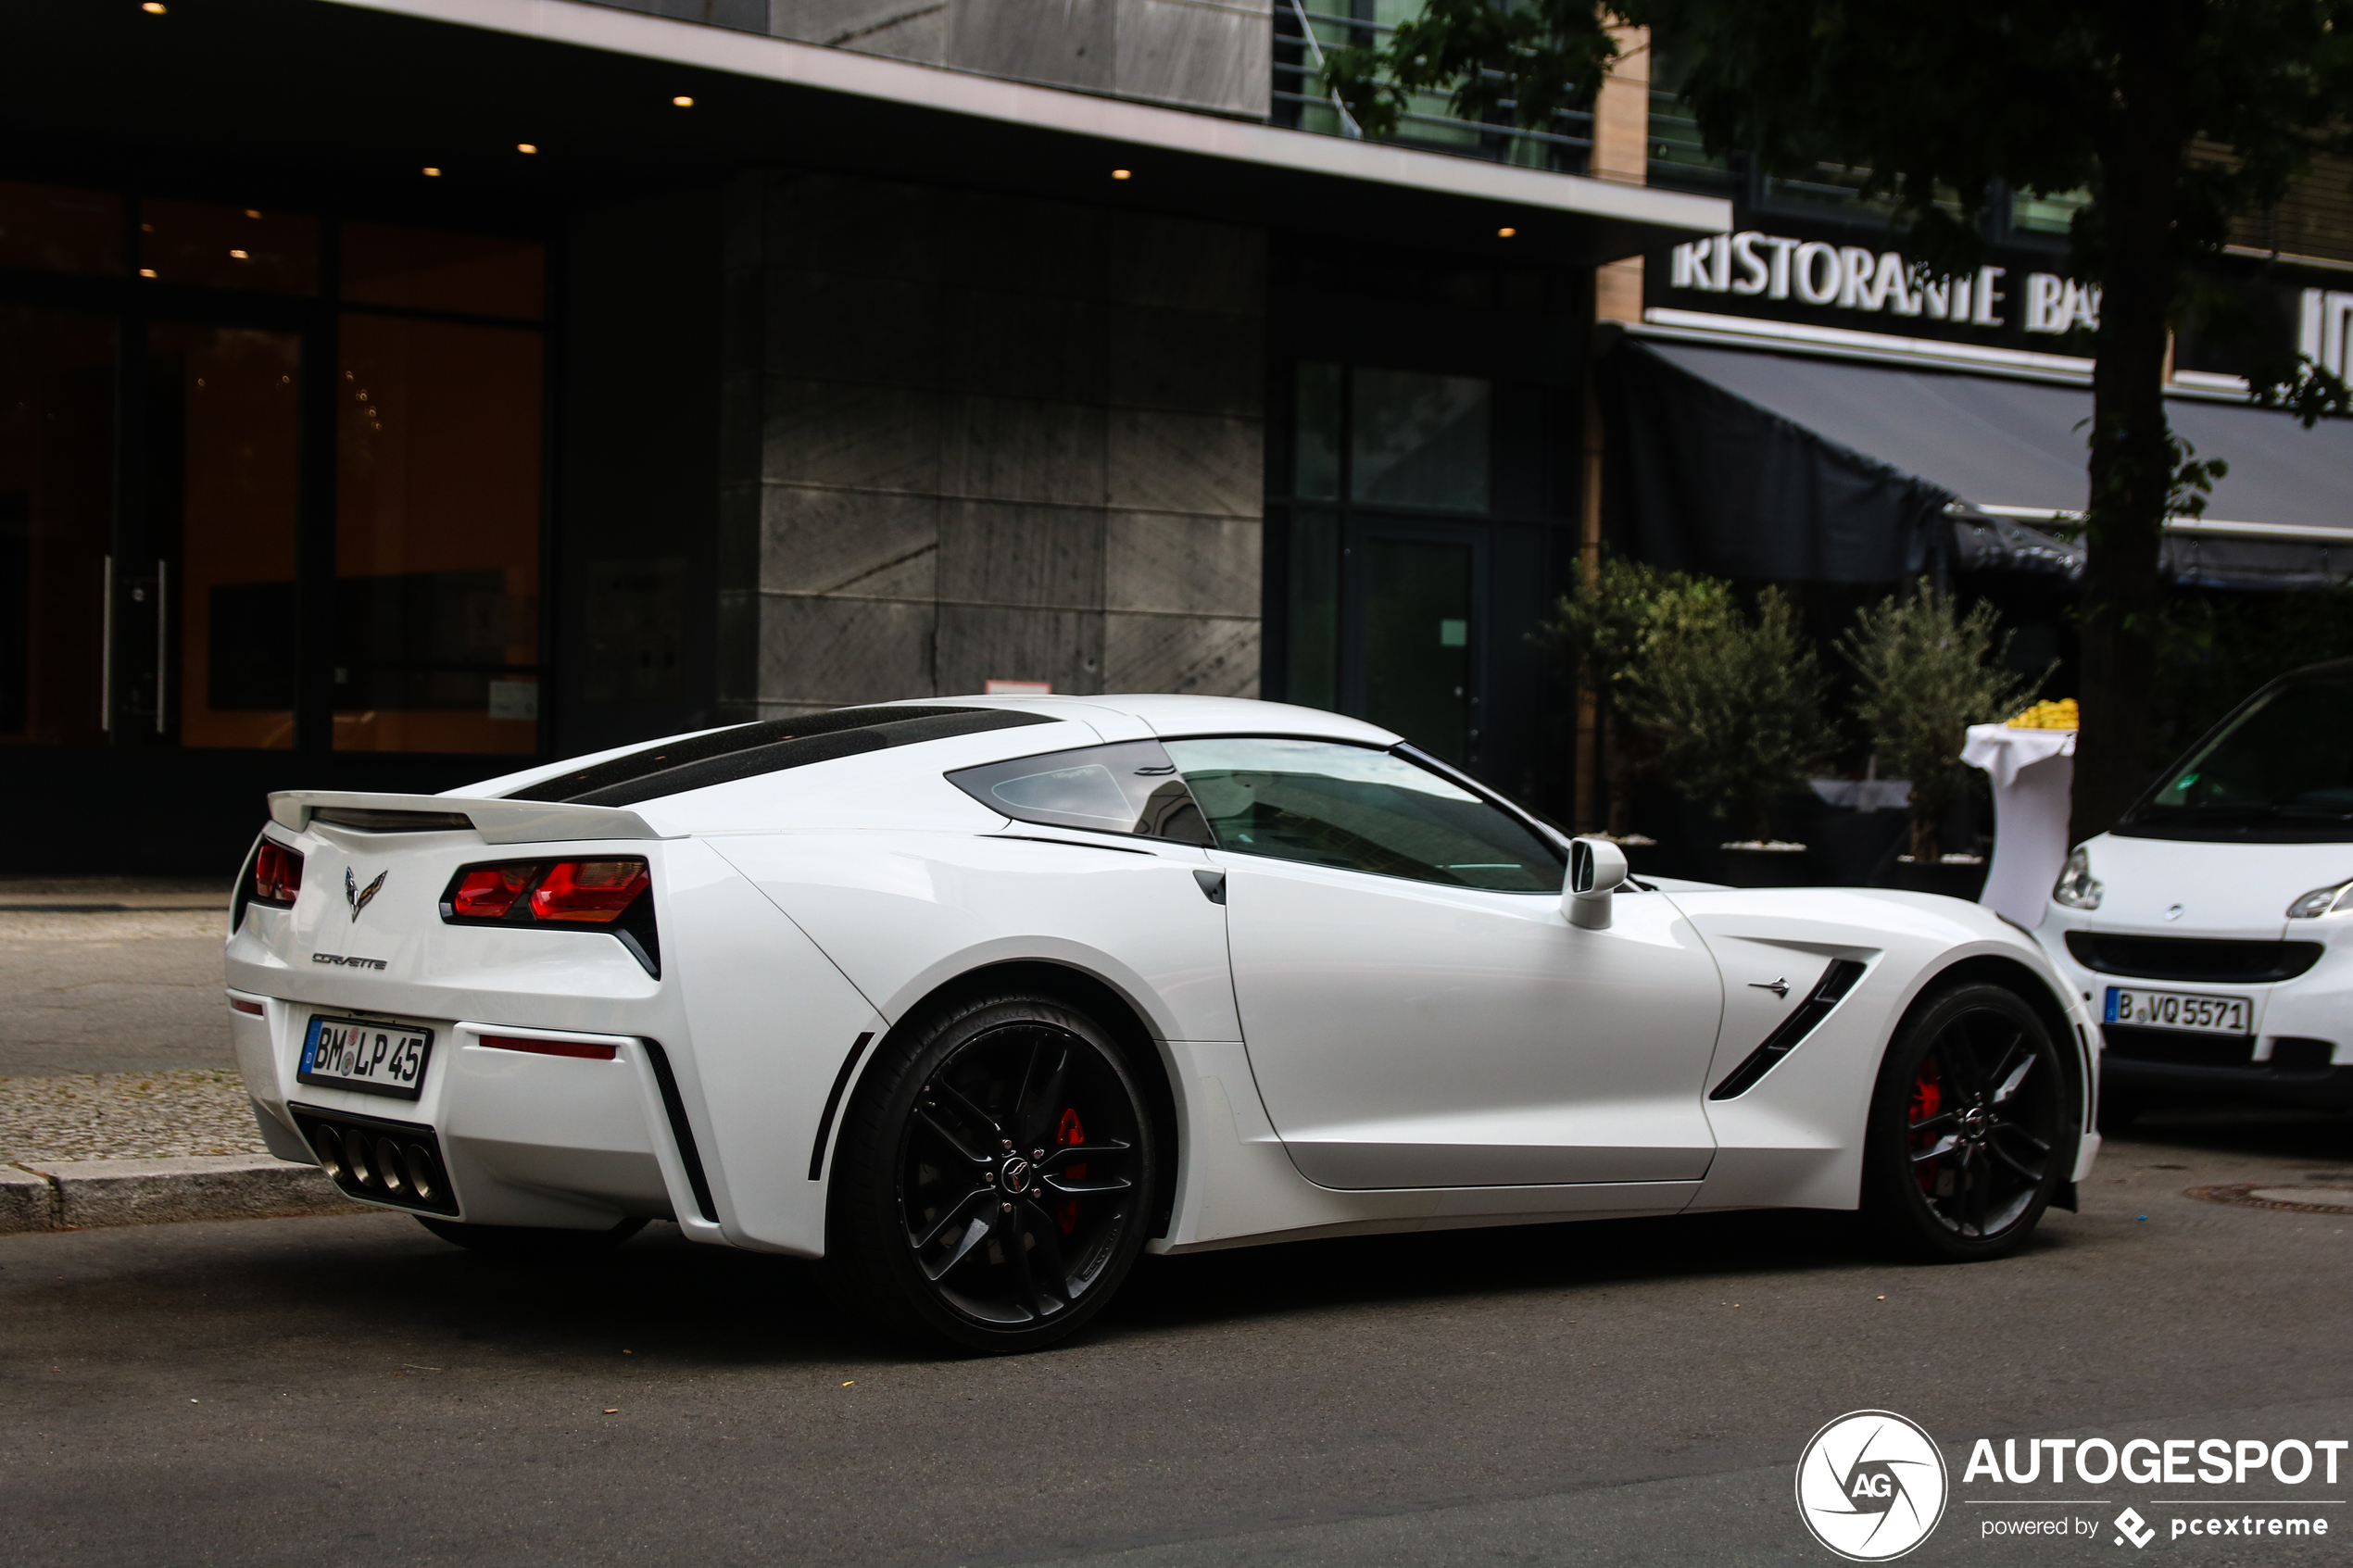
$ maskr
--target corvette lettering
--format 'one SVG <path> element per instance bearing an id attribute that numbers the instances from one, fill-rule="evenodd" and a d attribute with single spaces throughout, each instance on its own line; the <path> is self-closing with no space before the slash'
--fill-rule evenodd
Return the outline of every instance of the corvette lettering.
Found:
<path id="1" fill-rule="evenodd" d="M 315 952 L 311 956 L 311 961 L 316 964 L 326 964 L 352 968 L 383 971 L 387 970 L 387 960 Z"/>

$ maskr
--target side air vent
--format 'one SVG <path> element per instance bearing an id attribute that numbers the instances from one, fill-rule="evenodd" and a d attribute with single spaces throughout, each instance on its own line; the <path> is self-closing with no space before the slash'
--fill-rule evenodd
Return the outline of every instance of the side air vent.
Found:
<path id="1" fill-rule="evenodd" d="M 871 707 L 761 721 L 653 746 L 518 789 L 509 798 L 621 807 L 749 777 L 896 746 L 1054 721 L 1050 716 L 1012 709 L 949 707 Z"/>
<path id="2" fill-rule="evenodd" d="M 1731 1099 L 1753 1087 L 1830 1014 L 1864 972 L 1865 965 L 1857 960 L 1833 959 L 1810 994 L 1741 1064 L 1710 1092 L 1711 1100 Z"/>
<path id="3" fill-rule="evenodd" d="M 655 1076 L 664 1109 L 699 1218 L 715 1223 L 718 1218 L 712 1194 L 673 1068 L 663 1047 L 651 1039 L 643 1039 L 643 1044 Z"/>

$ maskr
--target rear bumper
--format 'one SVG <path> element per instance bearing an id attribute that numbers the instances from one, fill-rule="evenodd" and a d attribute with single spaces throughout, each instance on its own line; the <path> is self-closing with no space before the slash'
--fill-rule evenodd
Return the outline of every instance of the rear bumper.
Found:
<path id="1" fill-rule="evenodd" d="M 693 1133 L 670 1116 L 661 1081 L 667 1065 L 658 1042 L 636 1036 L 548 1031 L 459 1021 L 429 1021 L 436 1035 L 420 1098 L 411 1101 L 296 1081 L 296 1066 L 312 1006 L 267 997 L 249 997 L 261 1003 L 262 1013 L 231 1012 L 241 1070 L 258 1110 L 309 1148 L 325 1134 L 384 1133 L 404 1148 L 412 1142 L 433 1152 L 446 1168 L 447 1193 L 426 1199 L 346 1160 L 328 1167 L 346 1195 L 379 1206 L 491 1224 L 604 1229 L 632 1215 L 675 1220 L 689 1229 L 719 1230 L 697 1196 Z M 568 1041 L 610 1047 L 610 1060 L 540 1055 L 485 1043 L 485 1037 Z"/>

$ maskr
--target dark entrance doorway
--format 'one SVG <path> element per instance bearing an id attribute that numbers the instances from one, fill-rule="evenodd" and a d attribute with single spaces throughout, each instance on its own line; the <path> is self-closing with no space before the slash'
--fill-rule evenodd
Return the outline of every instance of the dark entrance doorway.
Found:
<path id="1" fill-rule="evenodd" d="M 1343 709 L 1403 736 L 1434 755 L 1462 767 L 1471 765 L 1479 753 L 1487 530 L 1479 525 L 1359 521 L 1353 525 L 1343 571 Z"/>

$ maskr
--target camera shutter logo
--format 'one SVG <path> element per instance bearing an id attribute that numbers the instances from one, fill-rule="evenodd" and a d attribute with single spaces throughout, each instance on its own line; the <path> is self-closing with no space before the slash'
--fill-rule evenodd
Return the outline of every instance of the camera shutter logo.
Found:
<path id="1" fill-rule="evenodd" d="M 1908 1419 L 1886 1411 L 1858 1411 L 1837 1418 L 1814 1434 L 1798 1463 L 1795 1490 L 1801 1518 L 1818 1541 L 1833 1553 L 1849 1561 L 1874 1562 L 1902 1557 L 1932 1533 L 1946 1505 L 1949 1481 L 1943 1458 L 1928 1433 Z"/>

